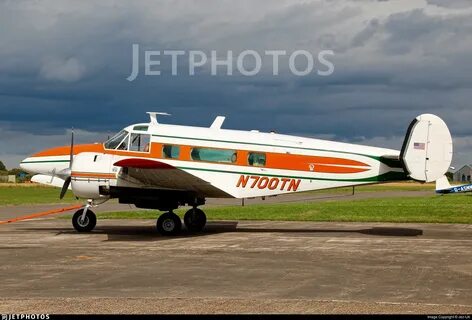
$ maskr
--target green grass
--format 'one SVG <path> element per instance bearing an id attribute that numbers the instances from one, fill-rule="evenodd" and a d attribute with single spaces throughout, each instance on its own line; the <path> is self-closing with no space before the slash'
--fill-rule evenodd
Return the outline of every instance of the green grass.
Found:
<path id="1" fill-rule="evenodd" d="M 269 220 L 292 221 L 328 221 L 351 222 L 411 222 L 434 223 L 472 223 L 472 197 L 468 195 L 433 196 L 423 197 L 371 199 L 350 201 L 338 201 L 261 205 L 217 207 L 204 208 L 209 220 Z M 130 219 L 134 218 L 155 219 L 157 215 L 157 211 L 141 211 L 103 213 L 98 216 L 103 219 L 126 218 Z M 182 216 L 186 210 L 178 210 L 175 212 Z"/>
<path id="2" fill-rule="evenodd" d="M 31 184 L 15 184 L 11 185 L 7 184 L 0 184 L 0 206 L 9 205 L 34 204 L 57 203 L 69 203 L 76 202 L 71 192 L 68 192 L 65 198 L 62 200 L 59 199 L 60 188 L 56 188 Z M 410 191 L 433 190 L 434 186 L 427 184 L 423 185 L 416 183 L 403 183 L 399 184 L 386 184 L 376 185 L 358 186 L 355 188 L 355 192 L 372 192 L 395 191 Z M 341 188 L 315 191 L 309 192 L 313 194 L 336 193 L 342 194 L 341 193 L 349 194 L 353 191 L 351 187 L 347 187 L 345 188 Z"/>
<path id="3" fill-rule="evenodd" d="M 399 191 L 435 191 L 435 184 L 423 184 L 411 182 L 405 182 L 407 183 L 391 184 L 382 184 L 359 186 L 355 186 L 355 193 L 362 192 L 376 192 Z M 328 189 L 313 191 L 308 192 L 310 193 L 318 194 L 329 193 L 345 193 L 350 194 L 352 191 L 352 187 L 340 187 L 342 188 Z"/>
<path id="4" fill-rule="evenodd" d="M 0 206 L 9 205 L 35 204 L 64 203 L 72 203 L 76 201 L 71 192 L 67 192 L 66 196 L 61 201 L 59 198 L 60 192 L 59 188 L 46 187 L 34 185 L 23 185 L 25 186 L 17 185 L 2 185 L 0 188 Z"/>

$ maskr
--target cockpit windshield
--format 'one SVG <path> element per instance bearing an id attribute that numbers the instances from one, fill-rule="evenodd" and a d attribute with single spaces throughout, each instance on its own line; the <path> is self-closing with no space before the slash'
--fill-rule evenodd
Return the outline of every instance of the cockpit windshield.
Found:
<path id="1" fill-rule="evenodd" d="M 116 149 L 128 136 L 128 132 L 124 130 L 121 131 L 110 139 L 104 143 L 105 148 L 108 149 Z M 126 144 L 127 146 L 127 142 L 126 140 Z"/>

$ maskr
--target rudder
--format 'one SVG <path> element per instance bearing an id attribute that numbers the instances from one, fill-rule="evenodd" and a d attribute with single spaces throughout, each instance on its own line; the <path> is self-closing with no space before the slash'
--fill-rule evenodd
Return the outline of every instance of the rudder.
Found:
<path id="1" fill-rule="evenodd" d="M 451 164 L 453 151 L 451 135 L 447 126 L 443 120 L 437 116 L 432 114 L 422 114 L 414 119 L 410 125 L 404 140 L 400 156 L 404 170 L 410 178 L 423 182 L 430 182 L 435 181 L 443 176 L 448 170 Z"/>

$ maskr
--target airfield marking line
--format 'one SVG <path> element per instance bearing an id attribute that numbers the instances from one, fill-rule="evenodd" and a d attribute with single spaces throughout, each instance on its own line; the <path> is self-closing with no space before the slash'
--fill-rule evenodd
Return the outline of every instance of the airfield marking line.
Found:
<path id="1" fill-rule="evenodd" d="M 81 208 L 84 206 L 82 205 L 77 205 L 73 206 L 57 209 L 46 211 L 19 217 L 3 221 L 0 221 L 0 225 L 5 224 L 26 220 L 32 219 L 49 215 L 61 213 Z"/>

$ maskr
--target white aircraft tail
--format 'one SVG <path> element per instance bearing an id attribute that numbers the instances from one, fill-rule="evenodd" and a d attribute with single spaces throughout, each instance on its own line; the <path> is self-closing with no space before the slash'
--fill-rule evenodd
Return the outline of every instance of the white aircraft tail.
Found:
<path id="1" fill-rule="evenodd" d="M 447 177 L 446 176 L 442 176 L 442 177 L 436 180 L 436 191 L 444 190 L 446 189 L 450 189 L 451 187 L 450 183 L 449 182 Z"/>
<path id="2" fill-rule="evenodd" d="M 448 128 L 444 121 L 436 115 L 428 114 L 422 114 L 413 120 L 408 129 L 402 148 L 400 156 L 404 170 L 412 179 L 423 182 L 431 182 L 440 179 L 449 169 L 452 159 L 453 148 L 452 145 L 452 138 Z"/>

